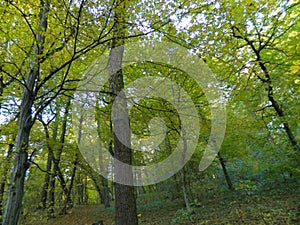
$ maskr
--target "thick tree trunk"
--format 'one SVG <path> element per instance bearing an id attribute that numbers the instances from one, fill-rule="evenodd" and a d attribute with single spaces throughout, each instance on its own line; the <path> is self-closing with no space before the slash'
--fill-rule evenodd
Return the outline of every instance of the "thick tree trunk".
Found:
<path id="1" fill-rule="evenodd" d="M 122 45 L 124 44 L 124 38 L 126 31 L 126 25 L 125 21 L 127 8 L 126 8 L 125 1 L 117 0 L 114 18 L 115 28 L 113 33 L 114 37 L 111 47 L 112 47 L 109 57 L 108 65 L 110 77 L 110 90 L 112 94 L 112 101 L 118 94 L 121 100 L 116 104 L 118 116 L 118 119 L 114 119 L 114 114 L 112 123 L 115 131 L 122 131 L 120 134 L 124 143 L 120 141 L 114 131 L 114 157 L 118 160 L 130 165 L 132 164 L 132 152 L 129 146 L 131 142 L 130 138 L 131 134 L 130 133 L 128 113 L 125 93 L 120 93 L 124 87 L 123 76 L 121 67 L 124 48 Z M 116 225 L 137 225 L 138 223 L 135 194 L 134 196 L 134 186 L 121 184 L 122 183 L 115 183 L 115 198 L 116 216 L 115 214 Z M 126 183 L 129 183 L 133 181 L 133 175 L 131 169 L 125 170 L 120 166 L 116 165 L 114 169 L 115 173 L 115 180 L 121 180 L 126 179 Z"/>
<path id="2" fill-rule="evenodd" d="M 32 60 L 30 71 L 27 76 L 24 91 L 23 91 L 20 109 L 19 123 L 18 134 L 16 140 L 16 149 L 13 168 L 10 183 L 8 190 L 8 194 L 7 199 L 6 206 L 3 219 L 3 224 L 8 225 L 17 225 L 22 205 L 22 201 L 24 193 L 24 183 L 27 170 L 29 166 L 28 159 L 28 148 L 30 132 L 33 124 L 31 108 L 32 108 L 35 99 L 34 92 L 34 87 L 35 81 L 39 74 L 39 57 L 43 52 L 43 47 L 45 39 L 44 33 L 47 28 L 47 13 L 49 9 L 49 4 L 48 0 L 45 1 L 41 0 L 41 11 L 39 17 L 40 20 L 36 37 L 36 45 L 33 62 Z"/>
<path id="3" fill-rule="evenodd" d="M 32 126 L 31 109 L 34 100 L 34 96 L 32 96 L 35 78 L 37 77 L 38 71 L 31 70 L 27 78 L 26 82 L 27 88 L 24 89 L 20 111 L 19 124 L 18 135 L 16 141 L 16 151 L 14 161 L 14 166 L 12 172 L 10 183 L 8 191 L 7 201 L 3 220 L 3 224 L 8 225 L 17 225 L 22 205 L 22 201 L 24 193 L 24 184 L 26 172 L 29 166 L 28 157 L 28 147 L 30 131 Z"/>

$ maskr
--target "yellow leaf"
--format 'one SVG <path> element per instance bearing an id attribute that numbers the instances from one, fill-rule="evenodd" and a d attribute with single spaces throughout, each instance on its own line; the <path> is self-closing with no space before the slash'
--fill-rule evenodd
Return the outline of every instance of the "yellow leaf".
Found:
<path id="1" fill-rule="evenodd" d="M 295 61 L 295 62 L 293 66 L 291 66 L 290 70 L 291 74 L 295 74 L 299 71 L 300 67 L 300 60 L 299 60 Z"/>

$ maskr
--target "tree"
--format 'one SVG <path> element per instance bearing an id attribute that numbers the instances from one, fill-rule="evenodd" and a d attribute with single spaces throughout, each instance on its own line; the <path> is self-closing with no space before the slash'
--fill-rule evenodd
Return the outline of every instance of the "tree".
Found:
<path id="1" fill-rule="evenodd" d="M 18 134 L 16 140 L 16 151 L 13 169 L 3 221 L 4 224 L 16 224 L 18 220 L 20 213 L 24 191 L 24 183 L 27 170 L 29 166 L 28 157 L 28 149 L 30 132 L 34 123 L 44 109 L 59 95 L 73 88 L 78 80 L 75 76 L 70 75 L 71 65 L 83 55 L 88 53 L 98 46 L 107 42 L 106 37 L 111 30 L 107 28 L 110 15 L 109 13 L 105 19 L 99 21 L 92 17 L 90 11 L 83 8 L 85 1 L 81 1 L 78 5 L 71 2 L 67 5 L 60 3 L 52 4 L 47 0 L 41 0 L 38 5 L 36 2 L 15 4 L 12 0 L 6 3 L 6 9 L 5 13 L 12 16 L 12 20 L 8 21 L 17 29 L 10 29 L 6 26 L 3 27 L 8 28 L 1 30 L 12 47 L 7 48 L 7 53 L 11 58 L 2 62 L 1 71 L 5 76 L 11 78 L 24 88 L 21 99 L 12 99 L 15 101 L 20 100 L 20 107 L 18 119 Z M 88 22 L 82 25 L 86 28 L 95 23 L 103 25 L 101 30 L 95 28 L 93 37 L 88 37 L 80 24 L 84 17 Z M 20 32 L 13 40 L 10 36 L 15 32 Z M 12 58 L 8 51 L 13 51 Z M 77 15 L 71 14 L 70 9 Z M 49 28 L 48 23 L 54 25 Z M 58 12 L 55 16 L 52 12 Z M 21 56 L 26 60 L 20 60 Z M 80 70 L 80 65 L 76 68 Z M 25 79 L 24 74 L 28 74 Z M 14 69 L 18 72 L 13 73 Z M 2 24 L 6 23 L 1 20 Z M 83 40 L 79 43 L 79 39 Z"/>
<path id="2" fill-rule="evenodd" d="M 117 105 L 117 111 L 118 115 L 113 115 L 112 123 L 114 130 L 113 138 L 114 144 L 114 157 L 119 160 L 129 165 L 132 165 L 132 151 L 130 148 L 130 135 L 129 118 L 125 94 L 122 91 L 124 84 L 122 72 L 122 59 L 124 48 L 124 38 L 126 34 L 126 28 L 127 2 L 122 0 L 115 2 L 117 6 L 114 11 L 114 19 L 115 25 L 113 33 L 113 38 L 111 46 L 112 49 L 109 55 L 108 64 L 110 79 L 110 89 L 112 97 L 112 102 L 114 101 L 116 96 L 121 95 L 121 101 Z M 117 165 L 114 169 L 116 182 L 115 185 L 115 200 L 116 214 L 115 216 L 117 225 L 137 225 L 138 223 L 136 204 L 133 185 L 126 185 L 119 182 L 123 180 L 127 183 L 133 183 L 133 172 L 129 169 L 124 171 L 122 167 Z M 117 135 L 116 131 L 122 131 L 122 136 L 121 141 Z M 123 139 L 126 143 L 122 143 Z"/>
<path id="3" fill-rule="evenodd" d="M 278 49 L 276 41 L 281 38 L 280 37 L 285 35 L 295 24 L 294 20 L 290 20 L 289 16 L 282 15 L 288 12 L 298 5 L 296 4 L 289 4 L 279 7 L 283 11 L 271 17 L 269 10 L 264 13 L 266 15 L 247 18 L 241 25 L 232 24 L 232 34 L 234 38 L 241 40 L 245 42 L 244 48 L 250 48 L 250 51 L 254 54 L 253 67 L 253 72 L 257 78 L 266 86 L 268 100 L 271 104 L 264 107 L 272 107 L 280 119 L 287 136 L 292 146 L 296 152 L 299 152 L 299 148 L 298 143 L 284 112 L 283 108 L 276 98 L 274 90 L 275 89 L 271 72 L 276 73 L 274 68 L 274 72 L 267 67 L 272 67 L 278 63 L 274 61 L 272 61 L 277 59 L 267 59 L 269 58 L 265 52 L 271 49 Z M 251 24 L 255 28 L 252 30 L 246 30 L 245 22 Z M 256 9 L 253 6 L 249 11 L 259 10 L 264 11 L 263 7 Z M 283 22 L 287 19 L 287 23 Z M 267 25 L 271 28 L 266 28 Z"/>
<path id="4" fill-rule="evenodd" d="M 6 206 L 3 219 L 3 224 L 14 225 L 18 223 L 18 219 L 20 214 L 22 204 L 22 200 L 24 192 L 24 183 L 26 171 L 29 167 L 28 156 L 28 151 L 27 153 L 30 131 L 33 125 L 32 116 L 32 112 L 31 112 L 35 97 L 34 92 L 34 87 L 35 81 L 39 75 L 39 58 L 43 53 L 43 47 L 45 42 L 45 38 L 44 34 L 47 29 L 47 14 L 49 10 L 49 0 L 41 1 L 41 10 L 39 16 L 39 23 L 37 31 L 36 40 L 35 50 L 32 61 L 30 67 L 30 71 L 27 76 L 21 102 L 18 133 L 16 141 L 16 150 L 14 162 L 14 167 L 12 173 L 8 194 Z"/>

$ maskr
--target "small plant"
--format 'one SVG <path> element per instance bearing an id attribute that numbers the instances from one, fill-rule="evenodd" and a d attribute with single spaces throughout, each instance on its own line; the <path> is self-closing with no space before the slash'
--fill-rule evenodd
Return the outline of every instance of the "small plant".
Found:
<path id="1" fill-rule="evenodd" d="M 190 206 L 193 208 L 200 207 L 203 205 L 196 199 L 194 200 L 190 203 Z"/>
<path id="2" fill-rule="evenodd" d="M 185 209 L 181 209 L 177 210 L 175 214 L 172 219 L 171 224 L 186 223 L 191 224 L 189 223 L 195 221 L 196 217 L 196 215 L 193 209 L 192 208 L 189 210 Z"/>

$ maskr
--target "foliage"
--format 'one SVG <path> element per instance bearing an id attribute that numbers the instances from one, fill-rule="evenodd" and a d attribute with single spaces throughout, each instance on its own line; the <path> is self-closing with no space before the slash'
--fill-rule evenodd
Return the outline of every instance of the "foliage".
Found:
<path id="1" fill-rule="evenodd" d="M 198 166 L 211 130 L 211 110 L 203 91 L 189 75 L 175 68 L 151 62 L 132 64 L 122 70 L 125 87 L 146 75 L 153 77 L 158 75 L 175 81 L 188 93 L 197 109 L 201 127 L 199 142 L 195 153 L 182 171 L 163 182 L 137 190 L 137 208 L 141 223 L 169 224 L 172 219 L 172 224 L 272 224 L 293 224 L 298 219 L 296 198 L 300 196 L 296 189 L 300 175 L 299 141 L 300 137 L 300 44 L 299 39 L 300 29 L 299 2 L 266 0 L 258 1 L 238 0 L 210 1 L 125 1 L 128 12 L 121 13 L 124 17 L 125 37 L 120 41 L 128 43 L 140 40 L 172 41 L 189 49 L 206 62 L 221 86 L 227 106 L 226 134 L 220 152 L 236 192 L 229 192 L 218 157 L 206 171 L 198 172 Z M 115 207 L 100 210 L 93 204 L 100 204 L 103 199 L 104 190 L 109 189 L 109 201 L 114 201 L 113 182 L 104 180 L 91 168 L 80 154 L 76 142 L 78 137 L 73 133 L 71 117 L 75 89 L 89 66 L 110 48 L 116 26 L 114 14 L 120 9 L 116 1 L 51 1 L 47 10 L 47 29 L 40 30 L 42 1 L 23 1 L 11 0 L 0 2 L 0 221 L 7 197 L 16 154 L 16 138 L 19 131 L 22 97 L 28 88 L 27 78 L 34 69 L 39 72 L 33 83 L 30 112 L 32 125 L 28 142 L 28 161 L 20 166 L 30 166 L 26 172 L 21 224 L 34 224 L 59 215 L 64 206 L 68 193 L 71 199 L 67 209 L 75 208 L 72 216 L 90 216 L 85 222 L 83 218 L 77 218 L 80 223 L 94 223 L 102 214 L 107 222 L 111 223 Z M 167 158 L 174 150 L 180 137 L 180 116 L 170 102 L 157 98 L 144 98 L 130 109 L 130 122 L 132 134 L 142 141 L 151 135 L 149 124 L 157 116 L 166 123 L 166 135 L 158 147 L 151 151 L 134 151 L 133 160 L 135 165 L 153 164 Z M 106 148 L 114 147 L 111 126 L 111 93 L 107 83 L 98 97 L 95 119 L 99 124 L 99 134 Z M 47 182 L 47 174 L 50 181 L 46 189 L 46 208 L 41 200 L 42 189 Z M 183 188 L 185 188 L 189 205 L 183 206 Z M 64 220 L 73 220 L 69 214 Z M 52 193 L 54 197 L 53 206 L 51 200 Z M 185 183 L 181 181 L 184 173 Z M 155 213 L 163 218 L 156 218 Z M 65 221 L 59 224 L 70 224 Z"/>

